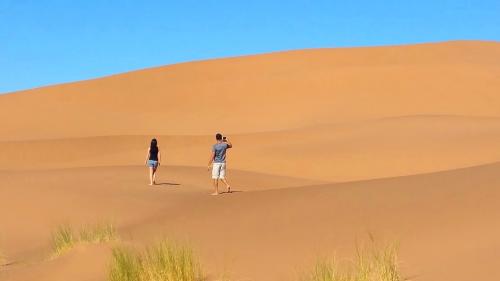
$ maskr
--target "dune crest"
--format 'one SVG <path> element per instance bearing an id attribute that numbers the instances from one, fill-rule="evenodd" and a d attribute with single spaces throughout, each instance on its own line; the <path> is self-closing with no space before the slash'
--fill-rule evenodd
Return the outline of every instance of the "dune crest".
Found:
<path id="1" fill-rule="evenodd" d="M 325 123 L 339 123 L 409 115 L 431 115 L 500 116 L 500 97 L 496 94 L 500 84 L 497 73 L 500 67 L 500 42 L 450 42 L 446 43 L 391 47 L 307 50 L 187 63 L 138 71 L 92 80 L 53 86 L 0 96 L 0 118 L 3 122 L 0 140 L 53 139 L 57 138 L 120 135 L 204 135 L 223 130 L 229 134 L 253 133 L 307 127 Z"/>

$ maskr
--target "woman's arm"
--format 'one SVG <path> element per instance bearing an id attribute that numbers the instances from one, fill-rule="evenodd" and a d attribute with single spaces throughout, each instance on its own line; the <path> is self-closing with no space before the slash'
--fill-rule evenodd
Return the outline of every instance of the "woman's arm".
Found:
<path id="1" fill-rule="evenodd" d="M 147 165 L 148 159 L 149 161 L 150 153 L 150 148 L 148 148 L 148 151 L 145 162 L 145 165 Z"/>
<path id="2" fill-rule="evenodd" d="M 160 165 L 161 161 L 161 152 L 159 148 L 158 149 L 158 167 Z"/>

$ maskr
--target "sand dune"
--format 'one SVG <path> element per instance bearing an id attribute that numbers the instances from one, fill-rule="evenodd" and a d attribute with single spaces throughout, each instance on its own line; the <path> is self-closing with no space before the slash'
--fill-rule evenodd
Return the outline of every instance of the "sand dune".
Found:
<path id="1" fill-rule="evenodd" d="M 494 162 L 500 159 L 500 118 L 481 118 L 450 116 L 410 116 L 330 125 L 325 125 L 301 129 L 261 133 L 235 135 L 230 137 L 237 147 L 231 153 L 231 167 L 242 170 L 299 178 L 335 182 L 406 175 L 459 168 Z M 1 142 L 0 151 L 4 157 L 0 161 L 0 169 L 8 170 L 103 166 L 118 165 L 137 165 L 143 162 L 147 148 L 149 136 L 105 136 L 100 137 L 31 141 Z M 202 166 L 206 164 L 213 136 L 203 135 L 201 136 L 158 136 L 166 165 Z"/>
<path id="2" fill-rule="evenodd" d="M 496 264 L 500 258 L 500 229 L 497 225 L 500 177 L 500 44 L 496 42 L 448 42 L 444 43 L 393 47 L 306 50 L 188 63 L 137 71 L 99 79 L 29 90 L 0 96 L 0 248 L 10 265 L 0 267 L 0 280 L 105 280 L 111 245 L 81 246 L 56 260 L 48 260 L 51 230 L 63 223 L 80 224 L 112 219 L 125 243 L 142 247 L 164 236 L 191 241 L 212 279 L 227 269 L 236 280 L 296 280 L 299 271 L 311 264 L 317 256 L 334 252 L 343 258 L 352 255 L 356 241 L 372 233 L 381 240 L 400 241 L 403 274 L 417 280 L 497 280 L 500 276 Z M 229 154 L 230 179 L 237 193 L 216 198 L 209 196 L 210 180 L 205 166 L 213 136 L 219 130 L 230 136 L 236 147 Z M 160 185 L 154 188 L 147 187 L 146 168 L 142 167 L 149 138 L 158 137 L 165 161 L 160 169 Z"/>
<path id="3" fill-rule="evenodd" d="M 80 225 L 97 219 L 114 219 L 124 240 L 143 245 L 165 236 L 192 241 L 213 276 L 226 267 L 240 280 L 293 280 L 297 275 L 296 268 L 304 268 L 318 255 L 336 253 L 343 256 L 351 255 L 357 239 L 362 240 L 369 232 L 382 240 L 396 240 L 400 242 L 402 266 L 406 276 L 418 276 L 418 280 L 469 280 L 480 277 L 488 278 L 500 277 L 500 272 L 491 266 L 500 256 L 499 226 L 494 222 L 500 214 L 497 205 L 500 195 L 498 191 L 500 163 L 484 166 L 431 174 L 337 184 L 304 185 L 285 189 L 274 189 L 281 184 L 287 185 L 294 180 L 261 176 L 261 189 L 256 191 L 243 184 L 258 176 L 238 172 L 233 179 L 240 192 L 215 199 L 206 195 L 208 191 L 204 175 L 193 168 L 170 167 L 171 173 L 162 174 L 161 183 L 168 183 L 152 189 L 144 185 L 144 169 L 139 167 L 69 169 L 27 173 L 17 181 L 4 173 L 0 177 L 10 187 L 0 189 L 1 206 L 18 211 L 14 217 L 2 212 L 1 229 L 5 229 L 2 244 L 12 260 L 19 263 L 0 271 L 5 280 L 25 280 L 16 272 L 29 272 L 34 268 L 56 280 L 62 280 L 81 270 L 75 264 L 86 259 L 95 260 L 78 250 L 60 261 L 42 261 L 49 252 L 50 231 L 57 225 L 64 222 Z M 73 264 L 70 268 L 57 268 L 61 263 Z M 96 275 L 104 280 L 106 271 L 102 270 Z M 25 202 L 31 202 L 30 207 L 18 208 Z M 91 267 L 103 268 L 101 264 L 93 262 Z M 458 270 L 455 265 L 467 265 Z"/>
<path id="4" fill-rule="evenodd" d="M 438 44 L 380 48 L 326 49 L 299 51 L 189 63 L 144 70 L 105 78 L 20 92 L 0 97 L 0 120 L 7 120 L 2 126 L 0 140 L 45 139 L 118 135 L 190 135 L 211 134 L 222 129 L 229 134 L 250 133 L 299 128 L 322 124 L 341 123 L 385 117 L 416 115 L 436 115 L 499 116 L 500 98 L 496 93 L 500 85 L 498 77 L 500 50 L 499 44 L 495 42 L 451 42 Z"/>
<path id="5" fill-rule="evenodd" d="M 78 247 L 66 255 L 56 260 L 49 260 L 27 264 L 16 264 L 10 265 L 7 271 L 3 272 L 0 271 L 0 277 L 4 280 L 35 280 L 44 281 L 67 280 L 104 280 L 106 268 L 111 255 L 111 251 L 108 246 L 101 246 L 87 245 Z"/>

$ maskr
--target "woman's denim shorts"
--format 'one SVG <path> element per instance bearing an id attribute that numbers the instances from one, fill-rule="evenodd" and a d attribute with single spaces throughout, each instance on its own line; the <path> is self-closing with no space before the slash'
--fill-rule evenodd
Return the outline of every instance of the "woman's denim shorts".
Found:
<path id="1" fill-rule="evenodd" d="M 155 168 L 158 166 L 158 161 L 152 160 L 148 160 L 148 167 Z"/>

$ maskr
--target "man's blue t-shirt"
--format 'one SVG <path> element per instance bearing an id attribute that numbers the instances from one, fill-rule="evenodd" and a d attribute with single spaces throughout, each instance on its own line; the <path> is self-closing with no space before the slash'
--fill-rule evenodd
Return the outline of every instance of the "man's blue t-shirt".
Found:
<path id="1" fill-rule="evenodd" d="M 225 163 L 226 161 L 226 151 L 228 148 L 228 144 L 226 143 L 218 143 L 213 145 L 213 149 L 212 150 L 215 154 L 214 161 L 212 162 L 217 163 Z"/>

